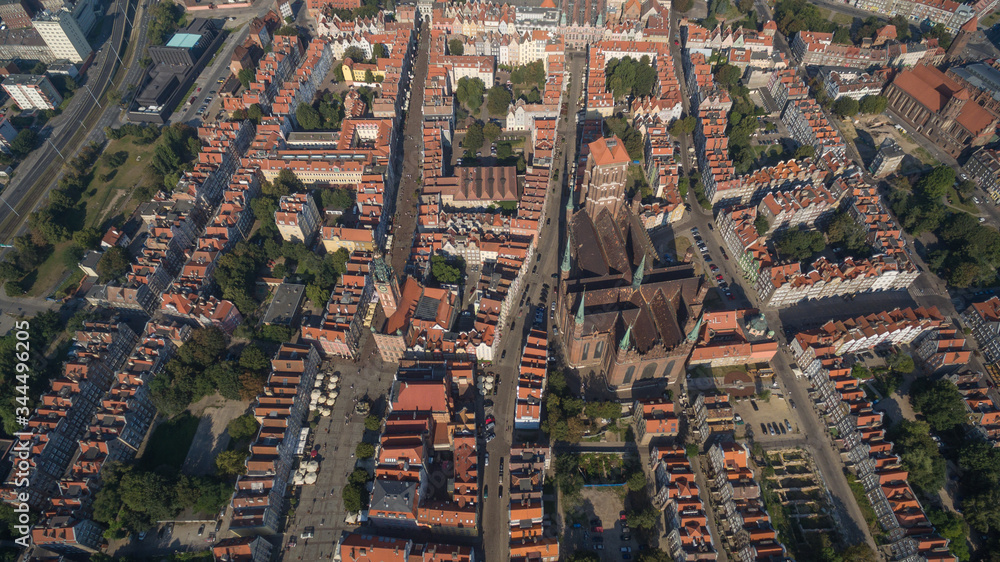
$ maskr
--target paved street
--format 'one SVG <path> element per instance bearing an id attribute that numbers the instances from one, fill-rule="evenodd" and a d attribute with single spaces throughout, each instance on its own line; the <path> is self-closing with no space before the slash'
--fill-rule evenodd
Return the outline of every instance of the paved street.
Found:
<path id="1" fill-rule="evenodd" d="M 336 542 L 343 532 L 359 528 L 345 522 L 346 513 L 343 508 L 342 491 L 357 461 L 353 451 L 365 434 L 364 417 L 354 414 L 355 398 L 368 398 L 377 405 L 372 412 L 381 413 L 396 370 L 396 364 L 382 362 L 375 351 L 374 338 L 368 337 L 361 349 L 361 361 L 337 360 L 324 363 L 324 370 L 341 375 L 340 394 L 329 417 L 321 417 L 313 436 L 313 446 L 319 446 L 320 467 L 317 484 L 300 488 L 293 514 L 289 518 L 285 533 L 281 538 L 280 545 L 285 548 L 290 537 L 297 536 L 297 546 L 284 552 L 282 559 L 312 561 L 330 559 Z M 306 540 L 300 536 L 307 525 L 315 528 L 314 538 Z"/>

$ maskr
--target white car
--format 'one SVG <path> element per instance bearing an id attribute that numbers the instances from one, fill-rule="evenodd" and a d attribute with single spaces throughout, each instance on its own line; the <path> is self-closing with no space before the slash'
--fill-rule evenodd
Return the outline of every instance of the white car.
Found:
<path id="1" fill-rule="evenodd" d="M 488 452 L 486 452 L 485 455 L 484 459 L 485 461 L 485 465 L 488 466 L 490 457 Z"/>

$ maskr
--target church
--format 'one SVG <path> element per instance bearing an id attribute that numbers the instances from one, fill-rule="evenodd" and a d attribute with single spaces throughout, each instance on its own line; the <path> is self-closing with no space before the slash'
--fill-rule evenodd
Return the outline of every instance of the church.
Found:
<path id="1" fill-rule="evenodd" d="M 650 238 L 635 212 L 639 199 L 629 200 L 625 191 L 630 159 L 620 139 L 612 137 L 590 142 L 581 184 L 568 210 L 569 240 L 562 259 L 558 311 L 567 363 L 586 377 L 592 374 L 601 378 L 623 398 L 656 395 L 684 373 L 685 364 L 697 339 L 703 303 L 709 287 L 690 265 L 664 266 L 660 261 Z"/>

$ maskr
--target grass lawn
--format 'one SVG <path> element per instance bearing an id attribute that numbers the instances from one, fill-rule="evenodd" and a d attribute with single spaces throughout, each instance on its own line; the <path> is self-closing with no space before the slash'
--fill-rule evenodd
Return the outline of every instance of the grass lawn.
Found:
<path id="1" fill-rule="evenodd" d="M 913 149 L 913 154 L 915 155 L 926 165 L 933 167 L 940 165 L 940 162 L 933 157 L 927 150 L 921 147 L 917 147 Z"/>
<path id="2" fill-rule="evenodd" d="M 712 367 L 712 377 L 723 377 L 727 374 L 731 372 L 737 371 L 738 372 L 747 373 L 747 365 L 733 365 L 729 366 Z"/>
<path id="3" fill-rule="evenodd" d="M 84 276 L 84 272 L 77 267 L 70 275 L 56 290 L 54 296 L 55 298 L 60 299 L 68 295 L 78 287 Z"/>
<path id="4" fill-rule="evenodd" d="M 102 182 L 101 177 L 113 170 L 108 164 L 99 159 L 94 167 L 93 178 L 82 196 L 86 214 L 85 225 L 101 228 L 108 219 L 117 215 L 128 217 L 138 205 L 139 201 L 132 200 L 132 196 L 136 188 L 142 185 L 150 185 L 156 181 L 147 171 L 156 143 L 143 146 L 136 145 L 128 138 L 110 141 L 105 150 L 106 154 L 121 151 L 128 151 L 129 157 L 123 165 L 117 168 L 114 177 Z M 56 245 L 53 252 L 27 280 L 31 282 L 26 294 L 33 297 L 45 296 L 56 290 L 56 284 L 62 282 L 71 264 L 65 254 L 72 244 L 67 240 Z"/>
<path id="5" fill-rule="evenodd" d="M 146 172 L 152 158 L 157 143 L 142 146 L 134 144 L 128 137 L 108 142 L 105 154 L 111 154 L 123 150 L 130 155 L 125 163 L 117 169 L 115 175 L 108 182 L 100 181 L 102 176 L 112 171 L 111 167 L 99 159 L 94 170 L 94 176 L 85 194 L 87 198 L 87 226 L 101 226 L 104 221 L 116 214 L 129 215 L 140 202 L 131 200 L 131 195 L 137 186 L 151 184 L 156 181 Z"/>
<path id="6" fill-rule="evenodd" d="M 958 193 L 954 186 L 950 186 L 946 194 L 947 198 L 952 202 L 948 205 L 961 209 L 974 215 L 976 215 L 980 212 L 976 205 L 969 199 L 967 199 Z"/>
<path id="7" fill-rule="evenodd" d="M 146 446 L 145 452 L 139 462 L 139 467 L 144 470 L 153 470 L 162 465 L 168 465 L 178 470 L 183 463 L 190 448 L 200 420 L 188 412 L 184 412 L 180 416 L 162 423 L 155 430 Z"/>
<path id="8" fill-rule="evenodd" d="M 62 280 L 66 273 L 68 259 L 66 255 L 72 245 L 72 241 L 65 241 L 56 245 L 47 259 L 33 272 L 25 279 L 32 281 L 27 291 L 28 296 L 37 297 L 45 296 Z"/>
<path id="9" fill-rule="evenodd" d="M 853 22 L 853 17 L 847 14 L 837 13 L 839 12 L 834 12 L 831 19 L 835 23 L 841 25 L 851 25 Z"/>

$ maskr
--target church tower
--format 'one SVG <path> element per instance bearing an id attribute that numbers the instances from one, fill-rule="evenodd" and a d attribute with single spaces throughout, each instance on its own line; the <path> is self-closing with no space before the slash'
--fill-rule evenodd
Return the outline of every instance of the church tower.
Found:
<path id="1" fill-rule="evenodd" d="M 978 18 L 974 15 L 969 21 L 962 25 L 947 52 L 947 60 L 952 61 L 960 59 L 966 47 L 977 31 L 978 23 Z"/>
<path id="2" fill-rule="evenodd" d="M 602 138 L 589 144 L 589 151 L 583 181 L 583 204 L 590 217 L 596 221 L 601 209 L 608 209 L 613 217 L 618 215 L 625 203 L 624 196 L 630 159 L 623 143 L 616 135 L 610 138 Z"/>
<path id="3" fill-rule="evenodd" d="M 371 267 L 371 276 L 377 297 L 383 308 L 386 317 L 391 317 L 397 309 L 401 297 L 397 279 L 390 265 L 385 262 L 382 256 L 377 256 L 372 260 Z"/>

